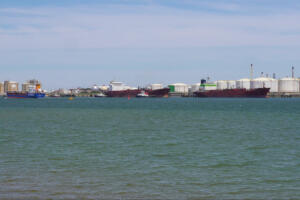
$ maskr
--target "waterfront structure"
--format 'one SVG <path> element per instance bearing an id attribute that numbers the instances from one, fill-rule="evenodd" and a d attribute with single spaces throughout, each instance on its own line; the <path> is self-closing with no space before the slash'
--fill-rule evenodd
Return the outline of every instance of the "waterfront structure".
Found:
<path id="1" fill-rule="evenodd" d="M 22 86 L 22 92 L 28 92 L 29 90 L 29 88 L 30 84 L 28 83 L 23 83 Z"/>
<path id="2" fill-rule="evenodd" d="M 236 81 L 236 88 L 241 89 L 250 89 L 251 88 L 250 85 L 250 79 L 246 78 L 241 79 Z"/>
<path id="3" fill-rule="evenodd" d="M 19 86 L 18 82 L 12 81 L 4 81 L 4 93 L 11 92 L 15 92 L 19 90 Z"/>
<path id="4" fill-rule="evenodd" d="M 109 90 L 112 91 L 120 91 L 125 90 L 134 89 L 136 88 L 130 88 L 130 87 L 125 85 L 121 82 L 113 81 L 111 81 L 109 85 Z"/>
<path id="5" fill-rule="evenodd" d="M 156 84 L 151 84 L 150 87 L 151 90 L 156 90 L 161 89 L 164 87 L 162 86 L 164 85 L 160 84 L 154 83 Z"/>
<path id="6" fill-rule="evenodd" d="M 4 84 L 2 83 L 0 83 L 0 95 L 3 95 L 4 93 Z"/>
<path id="7" fill-rule="evenodd" d="M 217 87 L 216 85 L 217 89 L 218 90 L 223 90 L 228 88 L 227 81 L 223 80 L 218 80 L 216 83 Z"/>
<path id="8" fill-rule="evenodd" d="M 41 82 L 39 80 L 35 79 L 30 79 L 32 80 L 29 80 L 26 82 L 32 85 L 40 85 L 41 87 Z"/>
<path id="9" fill-rule="evenodd" d="M 100 86 L 99 86 L 95 84 L 96 85 L 93 85 L 91 89 L 93 90 L 91 91 L 99 91 L 100 90 Z"/>
<path id="10" fill-rule="evenodd" d="M 200 90 L 201 83 L 196 83 L 191 85 L 189 93 L 192 93 Z"/>
<path id="11" fill-rule="evenodd" d="M 173 83 L 175 84 L 170 84 L 169 87 L 171 94 L 172 92 L 174 93 L 187 94 L 188 92 L 188 85 L 184 83 Z"/>
<path id="12" fill-rule="evenodd" d="M 100 85 L 100 90 L 103 91 L 107 91 L 109 88 L 109 86 L 103 85 L 101 87 Z"/>
<path id="13" fill-rule="evenodd" d="M 29 80 L 22 84 L 22 92 L 35 92 L 35 90 L 36 90 L 40 92 L 41 92 L 41 82 L 35 79 L 30 79 L 32 80 Z"/>
<path id="14" fill-rule="evenodd" d="M 250 81 L 250 87 L 251 89 L 262 88 L 270 88 L 270 92 L 278 92 L 278 80 L 272 78 L 264 77 L 261 77 L 254 79 Z"/>
<path id="15" fill-rule="evenodd" d="M 228 80 L 227 83 L 227 89 L 235 89 L 236 87 L 236 81 L 234 80 Z"/>
<path id="16" fill-rule="evenodd" d="M 299 88 L 300 86 L 299 79 L 290 77 L 285 77 L 287 78 L 283 78 L 279 80 L 279 83 L 278 88 L 279 92 L 286 92 L 295 93 L 300 92 Z"/>

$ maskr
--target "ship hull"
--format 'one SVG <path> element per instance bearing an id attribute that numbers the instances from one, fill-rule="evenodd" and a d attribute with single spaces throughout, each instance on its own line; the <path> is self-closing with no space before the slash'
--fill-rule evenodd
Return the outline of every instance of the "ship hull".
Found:
<path id="1" fill-rule="evenodd" d="M 108 97 L 137 97 L 135 96 L 141 92 L 141 90 L 137 89 L 134 90 L 129 90 L 113 91 L 109 91 L 105 92 L 105 95 Z"/>
<path id="2" fill-rule="evenodd" d="M 168 97 L 168 96 L 170 89 L 168 88 L 162 88 L 164 89 L 150 90 L 146 90 L 146 92 L 149 96 L 150 97 Z"/>
<path id="3" fill-rule="evenodd" d="M 14 92 L 7 92 L 7 97 L 10 98 L 43 98 L 45 97 L 45 93 L 30 93 Z"/>
<path id="4" fill-rule="evenodd" d="M 205 92 L 200 91 L 194 92 L 194 96 L 197 97 L 212 97 L 219 98 L 217 97 L 226 98 L 265 98 L 267 95 L 270 89 L 271 88 L 259 88 L 255 89 L 251 89 L 249 90 L 243 89 L 233 89 L 217 90 L 203 91 Z"/>
<path id="5" fill-rule="evenodd" d="M 142 91 L 146 91 L 144 92 L 150 96 L 148 97 L 168 97 L 169 89 L 170 88 L 162 88 L 164 89 L 150 90 L 149 89 L 147 90 L 139 89 L 131 90 L 113 91 L 109 91 L 105 92 L 105 95 L 108 97 L 137 97 Z"/>

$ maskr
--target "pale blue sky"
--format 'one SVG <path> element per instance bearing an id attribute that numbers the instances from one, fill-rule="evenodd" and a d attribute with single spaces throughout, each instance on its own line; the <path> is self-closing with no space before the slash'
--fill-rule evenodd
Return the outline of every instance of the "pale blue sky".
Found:
<path id="1" fill-rule="evenodd" d="M 99 0 L 0 0 L 0 81 L 9 79 L 21 82 L 31 78 L 39 78 L 47 89 L 63 87 L 86 87 L 95 84 L 106 84 L 112 79 L 122 81 L 134 86 L 157 82 L 165 83 L 182 82 L 191 83 L 198 82 L 200 78 L 210 76 L 212 80 L 225 79 L 237 79 L 249 76 L 249 65 L 253 63 L 257 77 L 262 71 L 271 75 L 274 71 L 280 77 L 290 75 L 290 69 L 293 64 L 296 68 L 296 75 L 300 77 L 300 1 L 292 0 L 281 1 L 277 0 L 217 0 L 213 1 L 209 0 L 200 1 L 192 0 L 163 0 L 159 1 L 151 0 Z"/>

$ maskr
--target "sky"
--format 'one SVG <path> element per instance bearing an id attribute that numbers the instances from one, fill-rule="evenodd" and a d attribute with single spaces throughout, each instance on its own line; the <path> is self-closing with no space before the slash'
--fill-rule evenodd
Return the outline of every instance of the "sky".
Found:
<path id="1" fill-rule="evenodd" d="M 276 73 L 277 78 L 291 76 L 291 67 L 295 65 L 296 75 L 300 77 L 300 1 L 295 0 L 186 0 L 37 0 L 0 0 L 0 81 L 11 80 L 22 82 L 32 78 L 40 79 L 45 89 L 84 87 L 107 84 L 112 80 L 121 81 L 132 86 L 144 86 L 150 83 L 162 83 L 166 85 L 174 82 L 196 83 L 202 78 L 208 77 L 212 80 L 232 80 L 249 77 L 250 63 L 254 65 L 254 75 L 258 76 L 263 72 L 270 75 Z"/>

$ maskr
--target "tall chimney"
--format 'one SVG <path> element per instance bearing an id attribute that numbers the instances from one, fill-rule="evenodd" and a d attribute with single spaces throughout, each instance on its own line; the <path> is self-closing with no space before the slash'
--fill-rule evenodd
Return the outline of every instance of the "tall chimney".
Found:
<path id="1" fill-rule="evenodd" d="M 294 66 L 292 66 L 292 78 L 294 78 Z"/>
<path id="2" fill-rule="evenodd" d="M 277 74 L 273 73 L 273 79 L 276 79 L 276 75 Z"/>
<path id="3" fill-rule="evenodd" d="M 250 71 L 250 80 L 254 79 L 253 78 L 253 64 L 251 64 Z"/>

